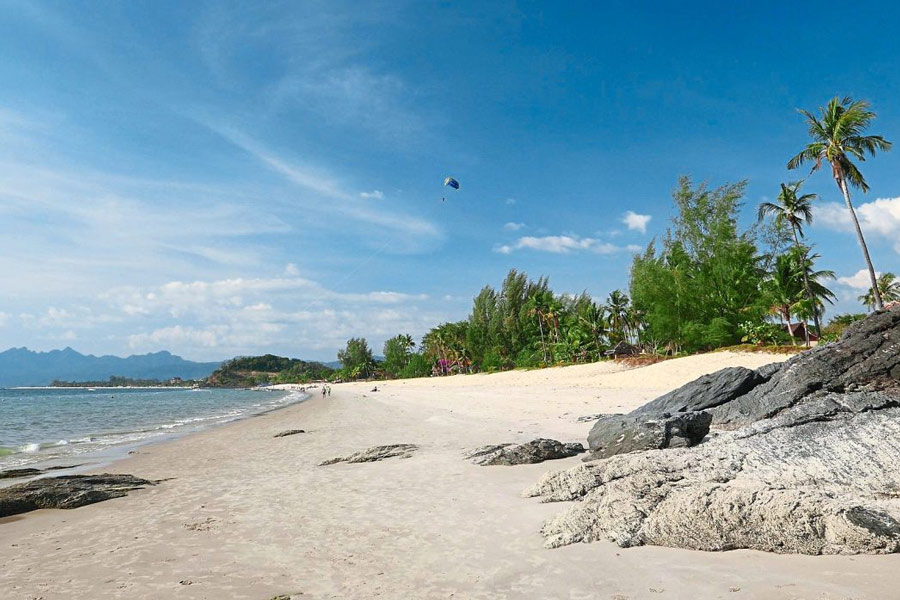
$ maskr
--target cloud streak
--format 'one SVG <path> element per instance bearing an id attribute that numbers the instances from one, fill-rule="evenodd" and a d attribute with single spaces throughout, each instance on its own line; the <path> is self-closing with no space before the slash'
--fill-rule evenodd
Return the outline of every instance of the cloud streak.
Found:
<path id="1" fill-rule="evenodd" d="M 529 250 L 557 254 L 568 254 L 580 252 L 588 252 L 605 255 L 623 252 L 639 252 L 642 247 L 634 245 L 619 246 L 593 238 L 584 238 L 572 235 L 552 235 L 543 237 L 529 236 L 520 237 L 515 243 L 495 246 L 495 252 L 502 254 L 509 254 L 519 250 Z"/>

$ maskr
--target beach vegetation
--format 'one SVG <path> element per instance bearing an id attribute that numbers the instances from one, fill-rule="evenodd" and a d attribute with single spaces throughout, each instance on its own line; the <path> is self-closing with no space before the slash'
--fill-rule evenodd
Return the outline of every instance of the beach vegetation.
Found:
<path id="1" fill-rule="evenodd" d="M 375 374 L 376 368 L 376 364 L 371 350 L 365 338 L 352 338 L 347 341 L 344 349 L 338 351 L 338 360 L 342 363 L 342 367 L 340 375 L 344 379 L 351 379 L 370 378 Z"/>
<path id="2" fill-rule="evenodd" d="M 738 343 L 743 336 L 740 325 L 746 322 L 762 322 L 769 309 L 761 290 L 765 274 L 765 258 L 757 249 L 757 229 L 739 231 L 737 218 L 746 183 L 740 182 L 709 189 L 706 184 L 694 185 L 689 177 L 681 177 L 673 194 L 677 213 L 661 243 L 651 242 L 643 253 L 635 256 L 632 266 L 630 290 L 635 311 L 641 315 L 641 336 L 666 342 L 670 352 L 697 351 Z"/>
<path id="3" fill-rule="evenodd" d="M 269 354 L 250 357 L 237 357 L 225 362 L 205 380 L 204 385 L 210 387 L 250 387 L 278 383 L 305 383 L 322 380 L 330 377 L 334 371 L 330 367 L 318 362 L 287 358 Z"/>
<path id="4" fill-rule="evenodd" d="M 873 156 L 876 152 L 889 150 L 893 144 L 881 136 L 864 134 L 876 117 L 867 101 L 854 99 L 848 96 L 843 98 L 833 97 L 825 107 L 819 107 L 819 116 L 804 110 L 799 111 L 805 118 L 811 140 L 799 153 L 787 162 L 788 169 L 794 169 L 811 162 L 811 172 L 817 171 L 825 164 L 830 165 L 833 178 L 843 197 L 856 232 L 870 278 L 872 297 L 871 309 L 879 310 L 883 309 L 883 300 L 877 282 L 876 273 L 850 196 L 850 186 L 866 193 L 869 187 L 863 175 L 853 160 L 864 162 L 867 156 Z"/>

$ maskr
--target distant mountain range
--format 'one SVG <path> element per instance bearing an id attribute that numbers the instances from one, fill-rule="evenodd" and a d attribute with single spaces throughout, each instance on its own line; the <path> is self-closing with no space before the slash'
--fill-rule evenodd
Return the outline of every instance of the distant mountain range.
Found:
<path id="1" fill-rule="evenodd" d="M 119 376 L 137 379 L 148 379 L 167 380 L 177 376 L 183 379 L 203 379 L 220 366 L 220 362 L 201 363 L 189 361 L 165 351 L 128 357 L 84 355 L 70 348 L 45 352 L 35 352 L 23 347 L 10 349 L 0 353 L 0 387 L 33 386 L 50 385 L 54 380 L 71 381 L 105 381 L 111 376 Z"/>

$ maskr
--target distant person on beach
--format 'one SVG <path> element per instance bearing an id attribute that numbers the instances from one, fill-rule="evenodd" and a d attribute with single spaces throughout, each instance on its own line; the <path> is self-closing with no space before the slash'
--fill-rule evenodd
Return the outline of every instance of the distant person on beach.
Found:
<path id="1" fill-rule="evenodd" d="M 327 386 L 327 394 L 330 398 L 331 392 L 331 387 L 329 386 Z"/>
<path id="2" fill-rule="evenodd" d="M 325 386 L 323 386 L 322 390 L 322 394 L 324 398 L 327 390 Z"/>

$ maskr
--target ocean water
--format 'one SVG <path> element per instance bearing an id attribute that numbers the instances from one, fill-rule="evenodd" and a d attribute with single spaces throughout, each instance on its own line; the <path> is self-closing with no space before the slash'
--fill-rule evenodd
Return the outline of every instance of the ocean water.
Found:
<path id="1" fill-rule="evenodd" d="M 36 465 L 91 462 L 91 455 L 111 456 L 115 451 L 263 413 L 305 399 L 307 395 L 297 392 L 208 389 L 175 389 L 171 388 L 139 389 L 109 388 L 71 389 L 0 389 L 0 470 Z"/>

